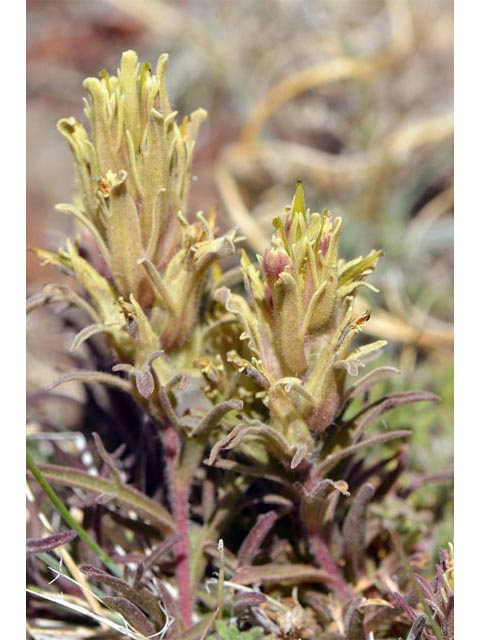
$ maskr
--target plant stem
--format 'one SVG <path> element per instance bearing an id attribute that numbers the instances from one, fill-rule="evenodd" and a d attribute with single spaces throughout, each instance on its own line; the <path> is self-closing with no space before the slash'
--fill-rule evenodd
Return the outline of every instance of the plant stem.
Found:
<path id="1" fill-rule="evenodd" d="M 179 596 L 179 610 L 186 629 L 190 628 L 193 608 L 192 602 L 190 578 L 190 562 L 188 526 L 188 513 L 189 509 L 188 496 L 188 491 L 177 481 L 173 489 L 172 503 L 174 519 L 176 523 L 178 533 L 184 534 L 176 545 L 176 572 Z"/>
<path id="2" fill-rule="evenodd" d="M 175 546 L 176 554 L 176 565 L 175 569 L 177 581 L 179 610 L 185 629 L 190 628 L 193 608 L 191 593 L 190 574 L 190 557 L 189 548 L 190 544 L 188 527 L 189 505 L 189 490 L 190 484 L 179 472 L 179 465 L 181 453 L 181 444 L 179 434 L 172 424 L 166 422 L 161 425 L 160 430 L 165 457 L 171 507 L 177 533 L 184 534 Z"/>
<path id="3" fill-rule="evenodd" d="M 78 533 L 79 537 L 102 561 L 109 570 L 118 577 L 122 577 L 123 573 L 117 565 L 91 537 L 87 532 L 75 519 L 64 505 L 56 493 L 45 478 L 40 470 L 36 465 L 31 455 L 26 451 L 26 458 L 27 466 L 34 476 L 41 488 L 67 524 Z"/>

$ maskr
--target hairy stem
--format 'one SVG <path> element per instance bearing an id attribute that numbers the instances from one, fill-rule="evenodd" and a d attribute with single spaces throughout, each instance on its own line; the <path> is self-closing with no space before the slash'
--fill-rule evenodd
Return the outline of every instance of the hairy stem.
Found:
<path id="1" fill-rule="evenodd" d="M 190 561 L 188 527 L 188 513 L 189 511 L 188 492 L 182 484 L 174 480 L 174 484 L 172 496 L 172 505 L 174 518 L 177 528 L 178 534 L 184 534 L 176 544 L 176 573 L 179 596 L 179 610 L 186 629 L 190 628 L 193 608 L 192 602 L 190 578 Z"/>
<path id="2" fill-rule="evenodd" d="M 191 622 L 193 605 L 191 592 L 190 575 L 189 530 L 188 526 L 189 506 L 189 491 L 190 483 L 185 481 L 179 472 L 179 465 L 181 453 L 181 443 L 179 434 L 171 423 L 163 423 L 160 430 L 166 462 L 170 501 L 177 534 L 183 534 L 175 546 L 176 558 L 176 573 L 178 592 L 179 610 L 185 629 L 189 629 Z"/>

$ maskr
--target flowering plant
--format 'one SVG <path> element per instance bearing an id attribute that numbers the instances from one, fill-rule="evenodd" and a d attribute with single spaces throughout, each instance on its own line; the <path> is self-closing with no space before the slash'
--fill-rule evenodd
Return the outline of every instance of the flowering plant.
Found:
<path id="1" fill-rule="evenodd" d="M 112 418 L 107 435 L 115 434 L 114 407 L 120 396 L 133 399 L 128 431 L 141 437 L 146 424 L 155 433 L 152 448 L 139 450 L 126 442 L 111 454 L 98 434 L 92 433 L 96 466 L 79 461 L 74 465 L 36 464 L 29 455 L 28 467 L 71 529 L 67 534 L 30 542 L 31 554 L 45 553 L 68 543 L 78 544 L 79 565 L 68 564 L 71 581 L 80 575 L 99 585 L 100 619 L 118 632 L 119 619 L 126 621 L 129 637 L 204 638 L 335 638 L 362 639 L 390 629 L 407 633 L 414 609 L 405 599 L 396 599 L 384 572 L 400 575 L 396 590 L 405 590 L 409 584 L 382 517 L 368 517 L 369 503 L 395 491 L 395 482 L 407 465 L 406 448 L 384 449 L 382 443 L 408 437 L 409 430 L 389 431 L 366 437 L 366 427 L 385 412 L 406 403 L 436 399 L 431 393 L 399 392 L 369 402 L 368 390 L 394 370 L 388 366 L 359 373 L 386 342 L 355 343 L 370 313 L 353 314 L 353 298 L 375 269 L 381 250 L 347 262 L 338 257 L 342 222 L 326 210 L 314 214 L 305 204 L 302 183 L 298 184 L 291 205 L 273 221 L 272 243 L 256 261 L 243 249 L 240 260 L 244 291 L 235 272 L 222 269 L 222 258 L 236 254 L 239 237 L 236 228 L 218 236 L 213 211 L 190 216 L 188 200 L 195 140 L 206 113 L 200 109 L 178 122 L 167 95 L 164 76 L 167 55 L 160 56 L 155 72 L 127 50 L 115 77 L 106 72 L 85 81 L 88 130 L 73 118 L 62 119 L 58 126 L 73 154 L 79 192 L 72 203 L 56 207 L 78 223 L 78 235 L 57 252 L 36 251 L 43 260 L 75 278 L 77 287 L 50 285 L 29 301 L 29 310 L 58 301 L 78 308 L 84 323 L 70 347 L 74 353 L 96 353 L 95 367 L 62 374 L 55 386 L 76 379 L 87 385 L 107 385 Z M 84 513 L 94 508 L 97 528 L 88 532 L 59 498 L 49 483 L 77 491 Z M 378 445 L 382 458 L 370 464 L 367 452 Z M 208 590 L 215 574 L 216 596 Z M 435 612 L 428 623 L 435 633 Z M 71 584 L 63 573 L 63 588 Z M 84 548 L 74 541 L 76 531 Z"/>

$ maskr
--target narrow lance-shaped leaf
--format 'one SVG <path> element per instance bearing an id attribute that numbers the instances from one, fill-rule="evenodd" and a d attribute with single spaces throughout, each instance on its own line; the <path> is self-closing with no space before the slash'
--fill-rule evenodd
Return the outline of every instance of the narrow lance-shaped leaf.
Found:
<path id="1" fill-rule="evenodd" d="M 291 585 L 313 582 L 329 585 L 335 581 L 328 572 L 315 568 L 310 565 L 292 564 L 265 564 L 256 566 L 240 567 L 235 574 L 233 578 L 234 582 L 245 585 L 252 584 L 271 584 L 279 583 Z"/>
<path id="2" fill-rule="evenodd" d="M 240 400 L 227 400 L 216 405 L 205 415 L 192 432 L 191 436 L 196 436 L 204 433 L 215 427 L 226 414 L 234 410 L 241 410 L 243 407 L 243 402 Z"/>
<path id="3" fill-rule="evenodd" d="M 122 614 L 125 619 L 135 630 L 147 637 L 152 636 L 156 633 L 155 628 L 139 608 L 132 602 L 126 598 L 121 597 L 103 596 L 103 602 Z"/>
<path id="4" fill-rule="evenodd" d="M 111 333 L 111 328 L 103 324 L 91 324 L 86 327 L 79 332 L 75 337 L 70 347 L 70 351 L 74 352 L 77 351 L 84 342 L 92 337 L 101 333 Z"/>
<path id="5" fill-rule="evenodd" d="M 364 566 L 364 561 L 365 555 L 364 550 L 366 522 L 366 510 L 368 505 L 374 494 L 374 487 L 370 484 L 364 484 L 357 493 L 354 498 L 343 525 L 344 548 L 345 556 L 350 570 L 355 577 L 358 577 Z"/>
<path id="6" fill-rule="evenodd" d="M 96 449 L 100 456 L 103 461 L 110 471 L 114 480 L 118 483 L 123 482 L 122 472 L 118 469 L 116 461 L 112 455 L 107 452 L 99 435 L 95 432 L 93 432 L 92 435 Z"/>
<path id="7" fill-rule="evenodd" d="M 439 397 L 431 392 L 413 391 L 411 392 L 395 392 L 383 397 L 364 408 L 350 420 L 350 424 L 355 425 L 354 435 L 353 437 L 354 441 L 358 440 L 366 427 L 383 414 L 398 407 L 417 402 L 435 402 L 439 401 Z"/>
<path id="8" fill-rule="evenodd" d="M 241 546 L 237 555 L 239 567 L 243 567 L 251 564 L 259 550 L 261 545 L 279 516 L 274 511 L 270 511 L 259 516 L 254 526 L 250 531 Z"/>
<path id="9" fill-rule="evenodd" d="M 151 521 L 152 525 L 156 527 L 162 532 L 172 532 L 176 530 L 173 520 L 164 507 L 135 488 L 106 479 L 91 475 L 86 472 L 53 465 L 39 465 L 40 469 L 46 478 L 63 486 L 81 488 L 99 494 L 111 494 L 116 496 L 115 501 Z"/>
<path id="10" fill-rule="evenodd" d="M 328 456 L 317 466 L 315 471 L 318 475 L 325 474 L 339 462 L 345 458 L 360 450 L 368 447 L 395 439 L 409 437 L 412 432 L 405 430 L 397 430 L 375 436 L 371 438 L 349 446 L 342 449 L 335 453 Z"/>
<path id="11" fill-rule="evenodd" d="M 41 538 L 30 538 L 26 540 L 27 554 L 34 554 L 48 552 L 58 547 L 69 543 L 77 537 L 77 532 L 73 530 L 69 530 Z"/>
<path id="12" fill-rule="evenodd" d="M 105 384 L 117 388 L 126 393 L 131 393 L 131 384 L 127 381 L 117 376 L 103 372 L 97 371 L 89 371 L 77 370 L 62 375 L 47 387 L 49 391 L 65 383 L 76 380 L 88 384 Z"/>
<path id="13" fill-rule="evenodd" d="M 361 602 L 361 599 L 354 599 L 349 605 L 345 615 L 344 621 L 346 636 L 349 640 L 365 640 L 365 635 L 363 625 L 363 616 L 361 611 L 358 607 Z"/>
<path id="14" fill-rule="evenodd" d="M 107 585 L 130 600 L 136 605 L 140 607 L 162 625 L 164 619 L 164 615 L 155 596 L 151 592 L 144 588 L 134 588 L 122 579 L 118 577 L 112 576 L 100 569 L 89 565 L 81 565 L 80 570 L 91 578 Z"/>
<path id="15" fill-rule="evenodd" d="M 170 536 L 163 541 L 157 548 L 153 550 L 143 563 L 144 570 L 145 572 L 150 569 L 172 550 L 175 546 L 186 534 L 179 533 Z"/>
<path id="16" fill-rule="evenodd" d="M 423 631 L 427 623 L 427 619 L 425 615 L 420 615 L 415 621 L 412 626 L 410 630 L 406 640 L 420 640 Z"/>

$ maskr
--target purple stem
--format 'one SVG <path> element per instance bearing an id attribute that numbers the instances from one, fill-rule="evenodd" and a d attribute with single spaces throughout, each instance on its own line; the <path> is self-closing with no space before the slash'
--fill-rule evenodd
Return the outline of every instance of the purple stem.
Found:
<path id="1" fill-rule="evenodd" d="M 174 487 L 172 499 L 173 514 L 178 533 L 184 534 L 176 544 L 176 574 L 179 596 L 179 610 L 186 629 L 190 628 L 192 616 L 192 601 L 190 589 L 190 564 L 189 551 L 188 518 L 189 512 L 188 493 L 177 481 Z"/>
<path id="2" fill-rule="evenodd" d="M 185 630 L 191 626 L 193 604 L 192 603 L 190 583 L 190 569 L 188 524 L 189 512 L 189 496 L 188 483 L 184 483 L 178 468 L 178 463 L 181 447 L 180 437 L 175 428 L 167 422 L 161 430 L 162 439 L 165 455 L 170 499 L 173 516 L 178 534 L 183 534 L 181 538 L 175 545 L 176 559 L 176 565 L 175 569 L 178 589 L 179 610 Z"/>

